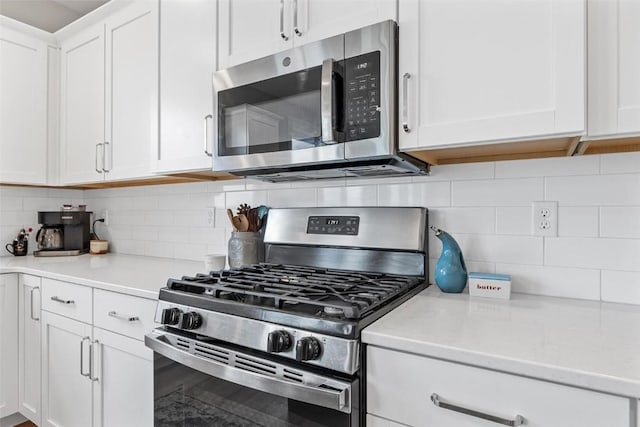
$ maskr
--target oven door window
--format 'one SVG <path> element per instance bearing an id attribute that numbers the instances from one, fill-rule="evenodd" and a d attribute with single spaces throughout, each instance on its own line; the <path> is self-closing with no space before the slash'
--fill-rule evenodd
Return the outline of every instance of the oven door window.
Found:
<path id="1" fill-rule="evenodd" d="M 218 93 L 218 156 L 227 156 L 298 150 L 323 146 L 321 127 L 322 118 L 321 105 L 321 89 L 322 67 L 318 66 L 248 85 L 231 88 Z"/>
<path id="2" fill-rule="evenodd" d="M 356 426 L 358 414 L 356 409 L 350 414 L 256 390 L 211 376 L 178 363 L 155 352 L 154 397 L 154 426 L 159 427 L 196 426 L 227 426 L 242 427 L 246 426 L 293 427 L 303 426 L 316 427 L 325 427 Z"/>

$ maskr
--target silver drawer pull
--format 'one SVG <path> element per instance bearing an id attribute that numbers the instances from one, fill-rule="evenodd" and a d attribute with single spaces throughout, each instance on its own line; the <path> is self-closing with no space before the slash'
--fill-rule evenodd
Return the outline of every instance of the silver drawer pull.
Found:
<path id="1" fill-rule="evenodd" d="M 138 316 L 134 316 L 118 314 L 116 311 L 110 311 L 109 313 L 108 311 L 108 316 L 118 319 L 126 321 L 131 322 L 139 321 L 140 320 Z"/>
<path id="2" fill-rule="evenodd" d="M 75 304 L 75 301 L 73 300 L 65 300 L 61 299 L 57 296 L 52 296 L 51 299 L 53 301 L 65 304 Z"/>
<path id="3" fill-rule="evenodd" d="M 84 365 L 84 345 L 83 345 L 85 341 L 89 341 L 89 345 L 90 343 L 90 337 L 88 336 L 84 336 L 86 337 L 83 337 L 80 343 L 80 373 L 81 375 L 86 377 L 90 377 L 91 373 L 90 372 L 85 374 L 83 369 Z"/>
<path id="4" fill-rule="evenodd" d="M 410 131 L 408 120 L 408 81 L 411 76 L 409 73 L 403 73 L 403 88 L 402 119 L 402 128 L 405 133 L 409 133 Z"/>
<path id="5" fill-rule="evenodd" d="M 441 401 L 437 393 L 433 393 L 430 397 L 434 405 L 441 408 L 461 413 L 507 426 L 519 426 L 525 424 L 525 419 L 520 415 L 516 415 L 513 420 L 503 418 L 481 412 L 455 405 Z"/>
<path id="6" fill-rule="evenodd" d="M 30 315 L 31 319 L 35 321 L 39 321 L 40 319 L 38 316 L 37 319 L 34 315 L 34 308 L 33 310 L 34 304 L 34 291 L 38 290 L 39 292 L 39 287 L 35 287 L 30 289 Z"/>

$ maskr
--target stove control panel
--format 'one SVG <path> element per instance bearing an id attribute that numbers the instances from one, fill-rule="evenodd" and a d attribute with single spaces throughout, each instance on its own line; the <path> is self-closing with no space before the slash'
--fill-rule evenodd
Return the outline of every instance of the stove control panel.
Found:
<path id="1" fill-rule="evenodd" d="M 356 216 L 310 216 L 308 219 L 307 230 L 307 234 L 345 235 L 358 235 L 360 221 L 360 217 Z"/>

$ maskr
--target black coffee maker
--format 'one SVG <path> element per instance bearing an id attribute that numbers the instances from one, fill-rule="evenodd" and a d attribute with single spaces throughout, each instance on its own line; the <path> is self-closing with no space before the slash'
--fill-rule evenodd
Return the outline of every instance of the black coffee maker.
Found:
<path id="1" fill-rule="evenodd" d="M 38 246 L 38 250 L 34 251 L 33 256 L 58 256 L 77 255 L 89 252 L 90 240 L 90 218 L 91 212 L 83 211 L 71 211 L 64 210 L 60 211 L 38 212 L 38 223 L 42 225 L 36 236 L 36 242 Z"/>

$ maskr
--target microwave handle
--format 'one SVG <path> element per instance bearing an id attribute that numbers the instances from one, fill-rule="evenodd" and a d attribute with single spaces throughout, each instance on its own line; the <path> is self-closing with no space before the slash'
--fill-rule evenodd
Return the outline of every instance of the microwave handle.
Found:
<path id="1" fill-rule="evenodd" d="M 333 77 L 334 71 L 334 60 L 331 58 L 323 60 L 321 71 L 321 126 L 322 142 L 326 144 L 335 143 L 333 120 L 334 115 L 333 106 L 334 81 Z"/>

